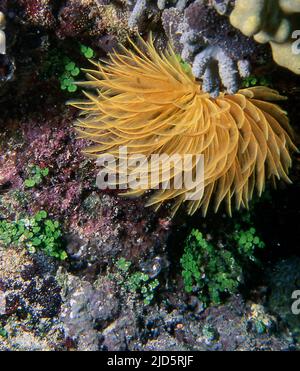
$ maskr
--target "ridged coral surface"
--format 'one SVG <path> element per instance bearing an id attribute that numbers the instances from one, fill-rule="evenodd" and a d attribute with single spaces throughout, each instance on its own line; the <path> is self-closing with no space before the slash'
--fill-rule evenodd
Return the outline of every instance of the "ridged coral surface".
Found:
<path id="1" fill-rule="evenodd" d="M 232 96 L 223 94 L 214 99 L 202 91 L 201 87 L 192 74 L 171 49 L 163 54 L 159 54 L 154 48 L 152 40 L 147 43 L 141 40 L 141 48 L 132 43 L 133 51 L 124 49 L 123 53 L 111 55 L 109 64 L 95 63 L 98 69 L 88 71 L 88 87 L 95 89 L 95 95 L 86 92 L 87 100 L 71 103 L 83 112 L 77 123 L 79 135 L 95 142 L 95 146 L 88 148 L 85 153 L 96 157 L 106 152 L 118 157 L 120 146 L 127 146 L 128 154 L 143 154 L 149 158 L 152 154 L 182 154 L 204 155 L 204 195 L 202 199 L 194 201 L 187 201 L 189 214 L 194 214 L 200 207 L 205 215 L 212 201 L 216 212 L 224 200 L 230 214 L 233 204 L 238 208 L 247 207 L 256 189 L 259 195 L 264 190 L 266 179 L 282 179 L 289 183 L 288 172 L 292 162 L 290 152 L 296 149 L 291 140 L 289 122 L 286 114 L 279 106 L 270 102 L 284 99 L 277 92 L 264 87 L 242 90 Z M 148 204 L 158 206 L 167 201 L 174 200 L 174 212 L 185 200 L 186 193 L 193 189 L 159 189 L 153 194 Z M 128 192 L 134 195 L 144 194 L 144 190 Z M 146 177 L 151 177 L 151 173 L 145 168 Z M 195 173 L 195 166 L 189 170 Z M 173 169 L 176 174 L 176 166 Z"/>
<path id="2" fill-rule="evenodd" d="M 0 54 L 6 54 L 6 37 L 4 31 L 6 22 L 4 12 L 3 14 L 0 10 Z"/>
<path id="3" fill-rule="evenodd" d="M 260 43 L 270 43 L 273 53 L 274 61 L 278 64 L 289 69 L 296 74 L 300 74 L 300 53 L 294 52 L 293 47 L 295 40 L 292 35 L 294 31 L 298 30 L 300 26 L 300 0 L 236 0 L 234 9 L 230 16 L 230 21 L 232 25 L 240 30 L 245 35 L 249 37 L 253 36 L 256 41 Z"/>

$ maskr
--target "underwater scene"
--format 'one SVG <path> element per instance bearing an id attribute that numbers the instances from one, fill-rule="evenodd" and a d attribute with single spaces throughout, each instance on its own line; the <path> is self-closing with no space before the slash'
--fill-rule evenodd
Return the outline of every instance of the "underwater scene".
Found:
<path id="1" fill-rule="evenodd" d="M 200 352 L 265 351 L 296 352 L 300 349 L 300 0 L 0 0 L 0 351 L 98 351 L 107 356 L 103 364 L 112 367 L 174 366 L 189 368 L 200 365 L 197 356 Z M 161 353 L 148 361 L 144 356 Z"/>

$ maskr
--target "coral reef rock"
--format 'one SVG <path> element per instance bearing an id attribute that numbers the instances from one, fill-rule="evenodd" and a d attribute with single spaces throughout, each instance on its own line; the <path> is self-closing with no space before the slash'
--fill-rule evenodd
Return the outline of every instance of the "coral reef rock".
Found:
<path id="1" fill-rule="evenodd" d="M 184 16 L 184 20 L 179 29 L 182 34 L 180 41 L 183 45 L 182 58 L 187 61 L 191 61 L 193 65 L 193 72 L 196 77 L 203 80 L 203 90 L 210 93 L 214 97 L 219 95 L 221 87 L 225 88 L 229 94 L 233 94 L 238 91 L 240 84 L 240 78 L 247 77 L 250 73 L 250 66 L 253 56 L 260 53 L 255 42 L 249 38 L 245 37 L 242 33 L 234 29 L 230 24 L 227 17 L 219 15 L 215 7 L 211 6 L 205 1 L 201 1 L 192 3 L 185 11 Z"/>
<path id="2" fill-rule="evenodd" d="M 293 304 L 296 303 L 296 297 L 299 297 L 300 277 L 300 257 L 293 257 L 288 259 L 278 262 L 272 270 L 270 268 L 267 274 L 268 280 L 268 285 L 270 288 L 267 305 L 270 311 L 278 315 L 281 319 L 288 327 L 297 341 L 300 342 L 300 315 L 296 313 L 293 313 Z M 298 294 L 294 298 L 294 293 Z"/>
<path id="3" fill-rule="evenodd" d="M 149 0 L 128 0 L 127 3 L 132 9 L 128 24 L 132 28 L 138 26 L 143 18 L 150 14 L 156 13 L 170 7 L 174 7 L 180 11 L 183 11 L 184 9 L 190 1 L 188 0 L 159 0 L 155 1 Z"/>

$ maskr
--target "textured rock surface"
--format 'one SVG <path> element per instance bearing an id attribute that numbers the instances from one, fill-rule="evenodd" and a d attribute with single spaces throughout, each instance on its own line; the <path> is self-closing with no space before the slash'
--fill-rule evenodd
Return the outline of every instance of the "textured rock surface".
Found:
<path id="1" fill-rule="evenodd" d="M 0 319 L 0 326 L 2 330 L 2 337 L 0 337 L 0 350 L 58 350 L 63 348 L 64 340 L 64 332 L 62 327 L 58 318 L 61 308 L 61 303 L 60 288 L 54 277 L 55 267 L 51 261 L 43 256 L 30 257 L 25 251 L 12 249 L 6 249 L 0 248 Z"/>
<path id="2" fill-rule="evenodd" d="M 268 283 L 270 288 L 270 293 L 268 299 L 268 306 L 269 310 L 278 315 L 286 324 L 297 340 L 299 341 L 300 337 L 300 316 L 292 312 L 292 307 L 296 300 L 293 296 L 294 293 L 300 289 L 300 261 L 299 257 L 295 257 L 279 262 L 273 269 L 268 272 Z"/>

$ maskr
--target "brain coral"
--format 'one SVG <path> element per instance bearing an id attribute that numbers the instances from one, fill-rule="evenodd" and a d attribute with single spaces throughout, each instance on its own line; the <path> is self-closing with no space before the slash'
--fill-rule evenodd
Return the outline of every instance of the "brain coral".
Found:
<path id="1" fill-rule="evenodd" d="M 203 199 L 187 202 L 186 193 L 195 189 L 159 189 L 151 197 L 148 204 L 158 207 L 166 201 L 173 200 L 175 212 L 186 200 L 190 215 L 202 208 L 204 216 L 213 200 L 215 212 L 224 200 L 230 214 L 234 203 L 237 208 L 247 207 L 256 189 L 259 195 L 263 192 L 266 180 L 282 179 L 289 183 L 288 172 L 292 162 L 290 152 L 296 149 L 291 140 L 289 123 L 285 112 L 279 106 L 270 102 L 284 99 L 277 92 L 264 87 L 242 90 L 231 96 L 223 93 L 215 99 L 203 92 L 201 86 L 171 48 L 163 54 L 157 53 L 152 41 L 146 42 L 140 39 L 141 47 L 136 46 L 132 41 L 133 51 L 124 49 L 121 54 L 111 54 L 109 63 L 105 65 L 96 62 L 97 70 L 88 70 L 88 86 L 95 90 L 95 94 L 86 92 L 87 100 L 71 103 L 83 112 L 77 123 L 77 129 L 80 137 L 92 140 L 96 145 L 86 149 L 85 153 L 96 157 L 106 152 L 119 157 L 119 146 L 127 146 L 128 154 L 143 154 L 149 158 L 152 154 L 190 154 L 194 155 L 203 154 L 205 169 Z M 143 195 L 144 190 L 128 192 L 133 195 Z M 152 173 L 145 167 L 145 177 L 150 178 Z M 188 171 L 195 173 L 195 167 L 191 167 Z M 174 174 L 178 169 L 174 166 Z"/>

